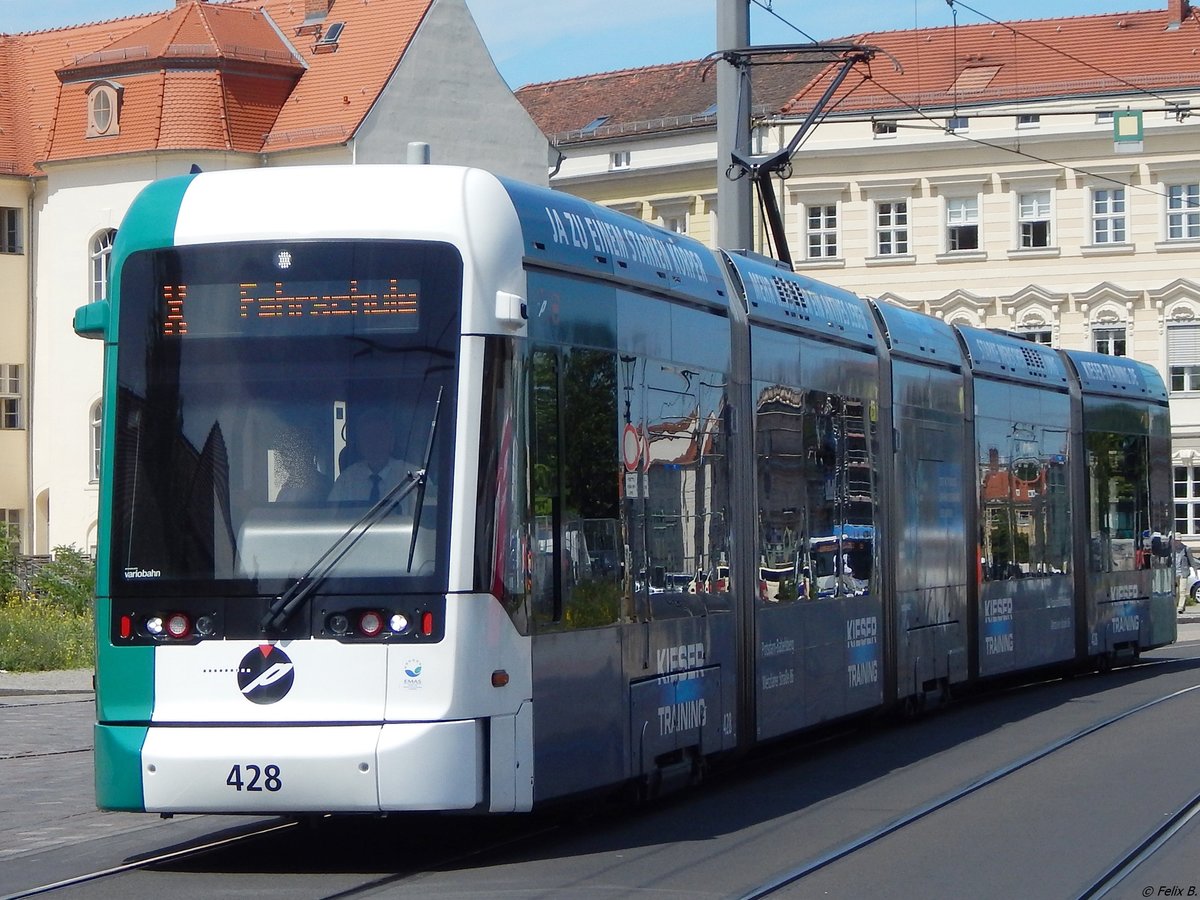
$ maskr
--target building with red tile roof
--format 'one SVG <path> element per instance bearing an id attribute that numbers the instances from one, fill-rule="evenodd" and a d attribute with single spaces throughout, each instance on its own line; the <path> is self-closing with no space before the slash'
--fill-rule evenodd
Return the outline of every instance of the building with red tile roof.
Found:
<path id="1" fill-rule="evenodd" d="M 1178 532 L 1200 539 L 1200 279 L 1193 274 L 1200 266 L 1200 119 L 1191 112 L 1200 102 L 1200 2 L 1158 0 L 1157 8 L 1133 12 L 1008 22 L 986 20 L 962 7 L 948 10 L 946 27 L 863 33 L 839 40 L 870 48 L 870 63 L 856 64 L 792 159 L 790 171 L 774 181 L 796 269 L 859 293 L 910 306 L 952 321 L 1012 331 L 1055 346 L 1135 356 L 1158 367 L 1171 390 Z M 702 127 L 682 128 L 666 118 L 631 129 L 619 117 L 642 115 L 642 89 L 632 80 L 599 75 L 522 89 L 518 95 L 566 157 L 551 185 L 685 230 L 711 243 L 717 183 L 730 162 L 716 159 L 716 142 Z M 763 155 L 785 148 L 835 72 L 831 66 L 793 69 L 787 96 L 754 120 L 754 152 Z M 585 135 L 580 132 L 603 110 L 590 99 L 604 85 L 617 116 Z M 578 114 L 570 119 L 572 96 L 581 98 Z M 758 248 L 770 246 L 759 227 Z M 613 96 L 625 83 L 630 97 Z"/>
<path id="2" fill-rule="evenodd" d="M 1034 20 L 996 21 L 912 30 L 856 34 L 846 40 L 878 49 L 871 65 L 848 78 L 834 96 L 835 115 L 910 113 L 915 109 L 972 109 L 1003 103 L 1111 97 L 1169 100 L 1166 94 L 1156 98 L 1156 91 L 1176 92 L 1200 84 L 1200 67 L 1196 55 L 1197 11 L 1181 0 L 1163 0 L 1165 7 L 1134 12 Z M 832 75 L 832 67 L 782 110 L 795 116 L 808 110 Z"/>
<path id="3" fill-rule="evenodd" d="M 673 228 L 686 229 L 706 240 L 715 208 L 716 70 L 711 60 L 695 60 L 598 74 L 521 87 L 515 94 L 563 156 L 553 183 L 563 189 Z M 801 85 L 817 77 L 825 66 L 787 55 L 754 71 L 751 115 L 757 123 L 776 117 Z"/>
<path id="4" fill-rule="evenodd" d="M 128 203 L 148 181 L 199 167 L 205 170 L 303 164 L 405 162 L 408 142 L 428 142 L 434 162 L 479 166 L 527 181 L 546 183 L 549 144 L 497 72 L 463 0 L 178 0 L 163 12 L 24 34 L 0 34 L 0 527 L 23 553 L 45 553 L 58 544 L 95 544 L 97 454 L 88 445 L 100 418 L 100 349 L 80 342 L 69 327 L 75 306 L 104 295 L 108 249 Z"/>

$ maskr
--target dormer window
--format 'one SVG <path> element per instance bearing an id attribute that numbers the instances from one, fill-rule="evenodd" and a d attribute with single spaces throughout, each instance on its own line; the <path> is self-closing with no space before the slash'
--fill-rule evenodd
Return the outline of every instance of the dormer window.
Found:
<path id="1" fill-rule="evenodd" d="M 118 86 L 108 82 L 98 82 L 89 89 L 87 103 L 88 114 L 87 137 L 99 137 L 119 135 L 119 113 L 121 90 Z"/>
<path id="2" fill-rule="evenodd" d="M 314 52 L 319 53 L 329 53 L 337 50 L 341 34 L 343 31 L 345 22 L 335 22 L 330 24 L 316 43 L 314 48 Z"/>
<path id="3" fill-rule="evenodd" d="M 581 136 L 589 136 L 595 133 L 601 127 L 607 123 L 611 117 L 608 115 L 603 115 L 595 118 L 581 129 Z"/>

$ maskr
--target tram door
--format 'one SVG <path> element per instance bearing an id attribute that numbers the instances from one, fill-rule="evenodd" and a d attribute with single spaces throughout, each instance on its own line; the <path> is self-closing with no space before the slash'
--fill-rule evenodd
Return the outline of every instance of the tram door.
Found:
<path id="1" fill-rule="evenodd" d="M 923 694 L 966 679 L 968 672 L 967 634 L 968 571 L 968 540 L 964 515 L 968 490 L 962 461 L 966 451 L 963 376 L 957 372 L 896 359 L 893 364 L 893 399 L 898 440 L 895 455 L 895 613 L 897 644 L 897 696 L 902 698 Z"/>

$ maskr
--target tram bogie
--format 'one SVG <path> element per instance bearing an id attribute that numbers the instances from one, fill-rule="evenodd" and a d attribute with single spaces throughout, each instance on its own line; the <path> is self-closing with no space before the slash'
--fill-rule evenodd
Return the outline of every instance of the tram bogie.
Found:
<path id="1" fill-rule="evenodd" d="M 1036 669 L 1122 662 L 1175 639 L 1172 568 L 1164 553 L 1172 520 L 1166 392 L 1157 372 L 1131 360 L 1052 350 L 1003 334 L 958 326 L 822 284 L 755 256 L 711 252 L 694 241 L 568 196 L 457 168 L 362 166 L 198 174 L 149 186 L 118 232 L 108 304 L 76 315 L 79 333 L 106 339 L 104 440 L 97 612 L 97 802 L 104 808 L 175 812 L 524 811 L 549 800 L 630 785 L 648 795 L 695 782 L 710 761 L 828 722 L 878 710 L 917 710 L 987 679 Z M 301 221 L 276 202 L 299 193 L 323 197 L 320 216 Z"/>

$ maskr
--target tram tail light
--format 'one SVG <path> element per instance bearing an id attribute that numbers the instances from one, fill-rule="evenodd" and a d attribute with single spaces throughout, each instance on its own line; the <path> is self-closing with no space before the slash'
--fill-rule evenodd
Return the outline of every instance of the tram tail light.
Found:
<path id="1" fill-rule="evenodd" d="M 179 640 L 185 639 L 190 636 L 192 629 L 192 624 L 190 618 L 186 615 L 182 613 L 174 613 L 169 616 L 165 623 L 166 632 L 171 638 Z"/>
<path id="2" fill-rule="evenodd" d="M 358 623 L 358 628 L 361 634 L 367 637 L 376 637 L 383 630 L 384 624 L 384 619 L 382 614 L 375 610 L 368 610 L 361 613 Z"/>
<path id="3" fill-rule="evenodd" d="M 119 622 L 119 634 L 122 639 L 129 639 L 132 635 L 133 628 L 131 615 L 121 615 Z"/>
<path id="4" fill-rule="evenodd" d="M 433 614 L 427 611 L 421 614 L 421 630 L 423 635 L 430 636 L 433 634 Z"/>

